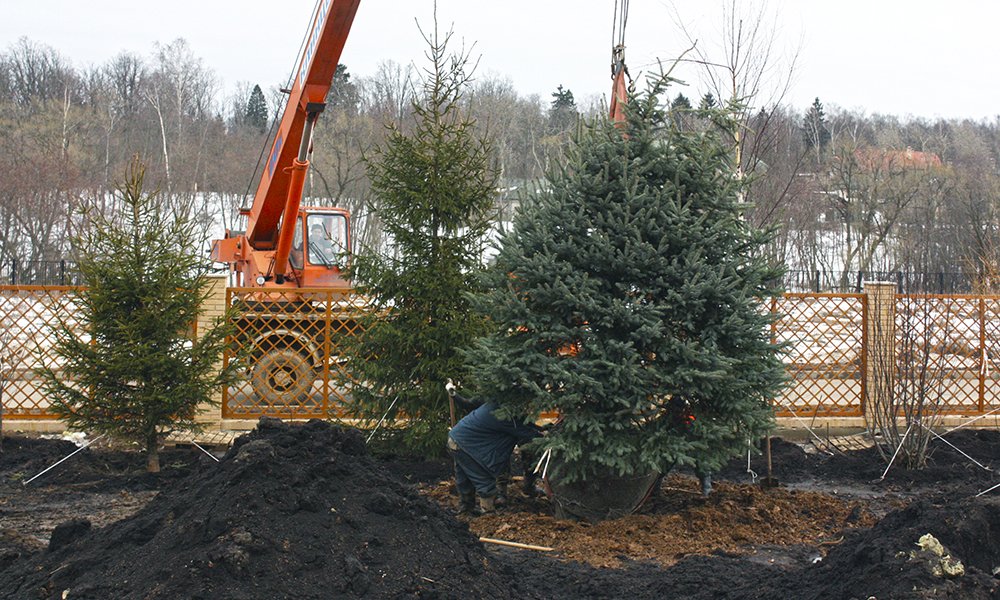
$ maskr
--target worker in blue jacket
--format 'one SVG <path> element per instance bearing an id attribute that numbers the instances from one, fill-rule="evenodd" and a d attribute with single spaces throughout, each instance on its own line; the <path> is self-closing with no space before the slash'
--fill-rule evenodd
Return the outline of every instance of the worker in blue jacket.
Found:
<path id="1" fill-rule="evenodd" d="M 497 494 L 497 477 L 508 468 L 514 447 L 527 442 L 542 434 L 542 428 L 532 424 L 525 424 L 513 419 L 500 419 L 494 413 L 498 408 L 493 402 L 486 402 L 461 419 L 449 432 L 447 446 L 454 459 L 456 483 L 460 498 L 459 513 L 488 512 L 495 509 Z M 458 402 L 469 402 L 448 389 Z M 476 505 L 477 493 L 479 497 L 478 512 Z"/>

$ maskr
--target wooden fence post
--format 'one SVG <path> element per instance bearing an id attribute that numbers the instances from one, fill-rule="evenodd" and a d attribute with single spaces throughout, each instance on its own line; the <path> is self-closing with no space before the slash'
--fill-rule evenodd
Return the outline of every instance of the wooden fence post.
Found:
<path id="1" fill-rule="evenodd" d="M 226 312 L 226 292 L 228 280 L 228 274 L 208 275 L 209 285 L 208 296 L 203 307 L 203 313 L 199 316 L 197 324 L 197 335 L 201 336 L 215 321 Z M 220 430 L 222 423 L 222 406 L 223 392 L 220 388 L 213 395 L 214 404 L 205 404 L 199 407 L 200 411 L 196 419 L 207 430 Z"/>
<path id="2" fill-rule="evenodd" d="M 863 346 L 865 355 L 864 366 L 865 390 L 861 408 L 862 414 L 866 414 L 867 408 L 875 397 L 887 398 L 892 392 L 895 358 L 895 294 L 897 287 L 897 282 L 864 281 L 864 292 L 868 304 L 867 321 L 864 325 L 864 335 Z"/>

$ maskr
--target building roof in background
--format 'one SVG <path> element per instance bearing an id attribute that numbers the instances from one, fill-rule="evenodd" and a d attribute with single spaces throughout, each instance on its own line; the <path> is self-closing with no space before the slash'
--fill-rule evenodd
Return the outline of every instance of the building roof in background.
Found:
<path id="1" fill-rule="evenodd" d="M 940 167 L 944 164 L 936 153 L 915 151 L 909 147 L 904 150 L 866 148 L 855 150 L 854 158 L 862 168 L 869 170 L 877 170 L 926 169 Z"/>

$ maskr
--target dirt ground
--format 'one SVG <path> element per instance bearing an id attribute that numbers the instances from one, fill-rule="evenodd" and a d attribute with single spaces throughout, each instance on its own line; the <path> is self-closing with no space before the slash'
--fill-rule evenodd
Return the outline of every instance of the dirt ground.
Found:
<path id="1" fill-rule="evenodd" d="M 877 521 L 861 501 L 841 499 L 822 493 L 781 489 L 767 490 L 751 484 L 717 483 L 708 499 L 700 495 L 697 478 L 676 473 L 665 480 L 658 496 L 637 514 L 595 524 L 553 518 L 548 500 L 525 497 L 520 490 L 511 492 L 511 505 L 499 512 L 467 520 L 470 530 L 479 536 L 553 548 L 558 557 L 586 563 L 596 567 L 619 567 L 627 561 L 649 561 L 668 567 L 687 555 L 719 552 L 755 554 L 758 547 L 811 545 L 821 554 L 823 547 L 837 543 L 846 528 L 869 527 Z M 422 490 L 445 507 L 454 503 L 450 482 L 442 482 Z M 776 560 L 773 549 L 769 549 L 771 562 Z"/>
<path id="2" fill-rule="evenodd" d="M 0 462 L 0 598 L 498 597 L 527 598 L 1000 598 L 994 572 L 1000 571 L 1000 494 L 974 495 L 999 482 L 992 469 L 1000 465 L 1000 433 L 957 431 L 947 439 L 989 469 L 980 468 L 945 444 L 937 444 L 926 471 L 894 471 L 878 482 L 885 464 L 872 449 L 825 455 L 810 447 L 777 440 L 772 444 L 774 473 L 782 486 L 766 490 L 751 478 L 744 456 L 718 474 L 712 495 L 702 498 L 692 474 L 672 473 L 652 500 L 635 515 L 594 524 L 553 519 L 547 499 L 525 496 L 515 484 L 509 505 L 493 515 L 456 519 L 450 512 L 455 499 L 447 462 L 372 458 L 357 433 L 316 421 L 298 427 L 267 419 L 258 430 L 238 440 L 219 464 L 196 449 L 172 449 L 164 455 L 164 472 L 154 477 L 143 473 L 143 458 L 129 449 L 103 447 L 86 449 L 29 485 L 22 483 L 76 448 L 64 441 L 8 436 Z M 944 545 L 944 554 L 962 563 L 962 574 L 941 567 L 945 558 L 916 544 L 928 532 Z M 551 553 L 517 550 L 476 542 L 479 536 L 551 547 Z M 753 458 L 751 471 L 765 473 L 760 459 Z"/>
<path id="3" fill-rule="evenodd" d="M 100 443 L 80 452 L 46 473 L 42 472 L 78 449 L 72 442 L 38 437 L 10 436 L 4 440 L 4 451 L 0 459 L 0 530 L 16 533 L 23 543 L 41 548 L 46 545 L 56 524 L 75 518 L 86 518 L 97 528 L 132 515 L 148 503 L 161 487 L 182 479 L 191 473 L 201 461 L 210 459 L 200 452 L 187 449 L 168 449 L 162 457 L 162 473 L 156 476 L 146 475 L 144 459 L 136 452 Z M 38 474 L 42 474 L 28 484 L 24 483 Z"/>

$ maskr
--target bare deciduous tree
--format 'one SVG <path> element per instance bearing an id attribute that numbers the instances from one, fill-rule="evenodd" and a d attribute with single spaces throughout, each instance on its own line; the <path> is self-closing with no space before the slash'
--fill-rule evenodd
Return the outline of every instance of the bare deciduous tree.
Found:
<path id="1" fill-rule="evenodd" d="M 837 229 L 833 231 L 836 247 L 840 249 L 844 278 L 850 270 L 867 271 L 888 271 L 894 259 L 887 244 L 907 212 L 918 202 L 926 202 L 941 190 L 940 165 L 927 161 L 926 155 L 917 155 L 910 151 L 892 150 L 838 144 L 824 187 L 828 204 L 836 215 Z"/>
<path id="2" fill-rule="evenodd" d="M 702 66 L 703 83 L 705 90 L 721 101 L 732 117 L 735 125 L 729 130 L 738 177 L 754 174 L 761 164 L 763 152 L 772 143 L 768 131 L 773 125 L 774 116 L 790 87 L 798 58 L 798 49 L 782 56 L 776 45 L 778 15 L 769 11 L 766 2 L 742 3 L 735 0 L 721 0 L 722 20 L 721 35 L 715 41 L 715 48 L 699 41 L 699 37 L 685 24 L 678 10 L 674 6 L 674 21 L 691 45 L 691 58 L 681 58 L 682 62 L 694 62 Z"/>
<path id="3" fill-rule="evenodd" d="M 954 306 L 907 296 L 890 311 L 888 320 L 875 316 L 871 319 L 869 361 L 873 378 L 867 388 L 865 418 L 868 430 L 875 440 L 878 452 L 886 462 L 910 469 L 921 469 L 926 463 L 928 445 L 934 435 L 933 430 L 940 422 L 945 395 L 945 373 L 954 372 L 948 362 L 960 356 L 963 351 L 955 344 L 953 320 L 957 319 Z"/>

